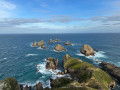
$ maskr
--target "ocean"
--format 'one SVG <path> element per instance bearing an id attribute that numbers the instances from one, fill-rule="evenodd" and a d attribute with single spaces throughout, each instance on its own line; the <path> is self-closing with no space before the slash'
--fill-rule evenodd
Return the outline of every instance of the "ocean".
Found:
<path id="1" fill-rule="evenodd" d="M 70 56 L 75 57 L 87 62 L 94 64 L 95 66 L 99 67 L 99 63 L 103 61 L 105 62 L 109 62 L 116 65 L 120 67 L 120 34 L 112 33 L 114 34 L 99 34 L 93 33 L 95 34 L 0 34 L 0 80 L 1 80 L 7 77 L 15 77 L 18 81 L 19 83 L 24 84 L 33 85 L 39 82 L 42 82 L 43 86 L 46 87 L 50 87 L 50 83 L 49 79 L 51 78 L 60 77 L 56 75 L 53 75 L 58 72 L 58 70 L 54 71 L 46 70 L 45 66 L 46 64 L 45 59 L 49 57 L 53 57 L 59 60 L 59 70 L 63 71 L 62 70 L 62 59 L 65 54 L 68 53 Z M 88 44 L 93 47 L 92 48 L 100 50 L 97 53 L 96 51 L 95 56 L 85 56 L 80 53 L 80 50 L 83 44 Z M 45 50 L 44 50 L 39 47 L 32 47 L 32 42 L 37 41 L 41 41 L 39 40 L 44 40 L 46 48 Z M 63 46 L 67 49 L 67 51 L 61 52 L 57 52 L 53 49 L 57 44 L 61 44 Z M 58 38 L 62 41 L 60 42 L 54 42 L 53 44 L 49 44 L 49 40 L 50 38 L 54 40 L 57 38 Z M 70 41 L 72 44 L 72 46 L 66 46 L 64 45 L 66 41 Z M 119 83 L 115 89 L 116 90 L 120 90 L 120 86 Z"/>

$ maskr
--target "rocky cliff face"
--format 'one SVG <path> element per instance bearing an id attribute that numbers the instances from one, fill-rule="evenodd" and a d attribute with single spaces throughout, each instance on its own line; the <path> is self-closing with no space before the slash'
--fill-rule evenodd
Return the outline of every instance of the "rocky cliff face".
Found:
<path id="1" fill-rule="evenodd" d="M 46 68 L 47 69 L 51 69 L 55 70 L 58 69 L 58 60 L 55 59 L 51 57 L 50 57 L 45 61 L 47 61 Z"/>
<path id="2" fill-rule="evenodd" d="M 107 73 L 96 67 L 89 63 L 85 62 L 84 62 L 81 60 L 76 58 L 70 57 L 68 54 L 64 56 L 63 61 L 63 66 L 65 73 L 69 73 L 71 77 L 71 78 L 79 83 L 79 85 L 88 87 L 99 90 L 109 90 L 111 86 L 112 87 L 115 87 L 115 81 L 113 80 L 112 79 Z"/>
<path id="3" fill-rule="evenodd" d="M 44 45 L 44 41 L 42 40 L 38 42 L 38 46 L 40 46 Z"/>
<path id="4" fill-rule="evenodd" d="M 120 83 L 120 67 L 118 67 L 112 64 L 103 62 L 101 63 L 100 64 L 100 65 L 102 68 L 104 70 L 112 76 L 118 80 L 119 80 Z"/>
<path id="5" fill-rule="evenodd" d="M 93 55 L 94 55 L 94 51 L 91 46 L 90 46 L 86 44 L 84 44 L 81 49 L 80 52 L 86 56 Z"/>
<path id="6" fill-rule="evenodd" d="M 71 46 L 72 44 L 71 45 L 70 41 L 68 41 L 64 44 L 67 45 Z"/>
<path id="7" fill-rule="evenodd" d="M 66 51 L 66 49 L 62 46 L 59 44 L 58 44 L 53 48 L 57 51 Z"/>

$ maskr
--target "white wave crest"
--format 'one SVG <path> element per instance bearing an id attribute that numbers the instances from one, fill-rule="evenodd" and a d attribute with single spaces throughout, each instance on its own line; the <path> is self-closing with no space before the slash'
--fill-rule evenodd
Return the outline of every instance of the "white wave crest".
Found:
<path id="1" fill-rule="evenodd" d="M 33 56 L 37 56 L 39 54 L 27 54 L 26 57 Z"/>
<path id="2" fill-rule="evenodd" d="M 103 54 L 106 52 L 100 51 L 99 52 L 95 52 L 95 56 L 85 56 L 85 55 L 80 53 L 75 55 L 82 56 L 83 56 L 94 61 L 96 62 L 94 63 L 99 63 L 97 64 L 101 63 L 101 59 L 106 58 L 107 58 L 107 56 Z"/>
<path id="3" fill-rule="evenodd" d="M 6 60 L 8 58 L 3 58 L 3 60 Z"/>
<path id="4" fill-rule="evenodd" d="M 72 43 L 72 46 L 82 45 L 81 44 L 77 43 Z"/>
<path id="5" fill-rule="evenodd" d="M 59 52 L 66 52 L 64 50 L 62 51 L 57 51 L 54 49 L 50 51 Z M 67 49 L 66 50 L 67 52 Z"/>

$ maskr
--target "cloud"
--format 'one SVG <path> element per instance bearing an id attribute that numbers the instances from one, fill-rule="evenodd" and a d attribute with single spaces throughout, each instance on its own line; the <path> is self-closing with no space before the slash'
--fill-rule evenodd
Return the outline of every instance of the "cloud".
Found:
<path id="1" fill-rule="evenodd" d="M 9 2 L 2 0 L 0 0 L 0 7 L 1 9 L 5 9 L 12 10 L 16 8 L 17 7 L 13 4 Z"/>
<path id="2" fill-rule="evenodd" d="M 4 0 L 0 0 L 0 18 L 5 18 L 9 17 L 13 15 L 12 11 L 15 9 L 16 9 L 16 5 L 10 2 L 8 2 Z"/>
<path id="3" fill-rule="evenodd" d="M 88 20 L 95 21 L 108 22 L 113 21 L 111 22 L 120 21 L 120 15 L 113 15 L 111 16 L 96 16 L 88 19 Z"/>
<path id="4" fill-rule="evenodd" d="M 58 16 L 54 15 L 52 16 L 51 17 L 47 19 L 33 18 L 0 18 L 0 24 L 1 28 L 3 26 L 13 26 L 26 24 L 30 24 L 31 22 L 31 24 L 36 23 L 67 23 L 75 21 L 82 21 L 82 19 L 78 18 L 73 18 L 67 15 L 56 15 Z"/>

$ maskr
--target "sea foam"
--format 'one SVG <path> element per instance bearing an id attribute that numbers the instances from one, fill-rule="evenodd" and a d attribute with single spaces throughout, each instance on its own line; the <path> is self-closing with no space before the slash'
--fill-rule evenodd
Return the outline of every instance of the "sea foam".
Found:
<path id="1" fill-rule="evenodd" d="M 26 57 L 33 56 L 37 56 L 39 54 L 27 54 Z"/>
<path id="2" fill-rule="evenodd" d="M 100 51 L 99 52 L 95 52 L 95 56 L 85 56 L 85 55 L 81 53 L 75 54 L 79 56 L 83 56 L 87 58 L 96 62 L 97 63 L 101 63 L 101 59 L 106 58 L 107 58 L 107 56 L 103 54 L 106 52 Z"/>

